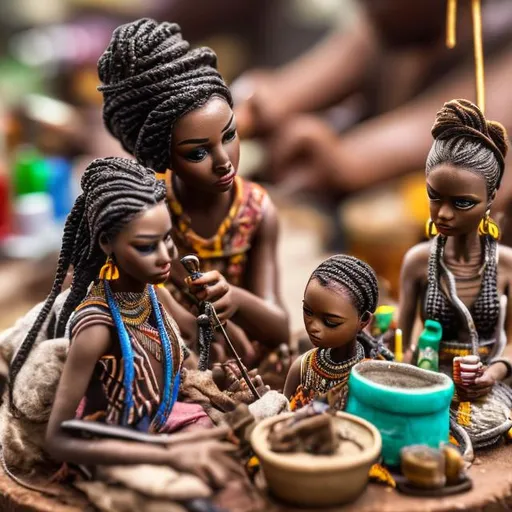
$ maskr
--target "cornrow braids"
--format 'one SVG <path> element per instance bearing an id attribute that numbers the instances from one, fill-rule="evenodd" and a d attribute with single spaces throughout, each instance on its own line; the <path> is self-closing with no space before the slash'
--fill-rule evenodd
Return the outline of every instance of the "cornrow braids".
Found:
<path id="1" fill-rule="evenodd" d="M 311 279 L 318 279 L 321 285 L 326 286 L 334 284 L 339 285 L 348 290 L 360 315 L 363 315 L 365 312 L 374 313 L 377 306 L 379 293 L 377 278 L 372 268 L 366 263 L 352 256 L 340 254 L 331 257 L 320 264 L 312 274 Z"/>
<path id="2" fill-rule="evenodd" d="M 41 311 L 17 352 L 9 369 L 9 397 L 11 412 L 17 413 L 13 400 L 13 389 L 16 377 L 27 358 L 47 317 L 51 311 L 56 298 L 62 289 L 62 285 L 69 267 L 73 265 L 74 270 L 70 293 L 64 303 L 55 328 L 55 337 L 62 337 L 65 333 L 65 328 L 71 314 L 85 296 L 89 285 L 96 277 L 105 260 L 105 256 L 99 244 L 100 235 L 105 235 L 109 238 L 113 237 L 140 212 L 164 200 L 166 194 L 164 182 L 157 180 L 153 171 L 144 167 L 129 159 L 111 157 L 94 160 L 87 168 L 81 180 L 82 194 L 77 198 L 71 211 L 66 220 L 61 248 L 54 283 Z"/>
<path id="3" fill-rule="evenodd" d="M 436 166 L 445 163 L 464 168 L 482 176 L 486 182 L 489 198 L 500 186 L 505 166 L 505 159 L 508 149 L 508 138 L 505 128 L 499 123 L 486 120 L 479 107 L 467 100 L 460 99 L 447 102 L 437 114 L 432 133 L 435 140 L 427 158 L 426 169 L 427 176 Z"/>
<path id="4" fill-rule="evenodd" d="M 110 43 L 98 62 L 99 77 L 103 85 L 99 89 L 103 95 L 103 119 L 107 128 L 120 142 L 125 150 L 134 155 L 139 162 L 161 173 L 170 167 L 170 145 L 172 128 L 178 119 L 187 113 L 204 105 L 213 96 L 220 96 L 233 106 L 230 92 L 216 68 L 218 58 L 211 49 L 204 47 L 191 50 L 188 42 L 182 39 L 180 26 L 166 22 L 159 24 L 153 20 L 145 18 L 118 27 L 114 32 Z"/>

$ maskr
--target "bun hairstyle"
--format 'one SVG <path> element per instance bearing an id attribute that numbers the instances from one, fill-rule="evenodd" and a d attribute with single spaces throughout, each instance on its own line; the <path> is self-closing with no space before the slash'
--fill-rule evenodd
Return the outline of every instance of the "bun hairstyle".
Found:
<path id="1" fill-rule="evenodd" d="M 216 54 L 205 46 L 191 50 L 189 43 L 182 38 L 180 27 L 176 23 L 158 22 L 145 18 L 118 27 L 114 32 L 109 45 L 98 61 L 99 77 L 103 85 L 99 87 L 104 99 L 103 112 L 104 123 L 112 135 L 119 140 L 125 150 L 134 155 L 140 163 L 161 173 L 170 167 L 170 144 L 173 125 L 183 115 L 202 106 L 214 95 L 222 97 L 232 106 L 232 100 L 230 92 L 216 68 L 217 62 Z"/>
<path id="2" fill-rule="evenodd" d="M 500 187 L 505 165 L 505 159 L 508 149 L 508 138 L 506 130 L 500 123 L 486 120 L 479 107 L 467 100 L 459 99 L 445 103 L 443 107 L 437 114 L 432 130 L 432 134 L 435 140 L 427 158 L 426 169 L 427 176 L 433 168 L 441 164 L 446 163 L 469 170 L 483 176 L 486 181 L 489 196 Z"/>

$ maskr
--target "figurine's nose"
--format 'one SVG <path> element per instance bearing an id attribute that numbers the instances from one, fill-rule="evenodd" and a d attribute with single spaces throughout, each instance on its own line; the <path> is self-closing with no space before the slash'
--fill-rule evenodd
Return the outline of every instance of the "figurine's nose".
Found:
<path id="1" fill-rule="evenodd" d="M 438 218 L 444 220 L 452 220 L 454 217 L 453 209 L 448 205 L 447 204 L 443 204 L 439 209 L 438 214 Z"/>
<path id="2" fill-rule="evenodd" d="M 214 161 L 214 172 L 219 175 L 222 176 L 228 173 L 232 170 L 232 165 L 229 157 L 224 148 L 219 148 L 219 149 L 214 156 L 215 160 Z"/>

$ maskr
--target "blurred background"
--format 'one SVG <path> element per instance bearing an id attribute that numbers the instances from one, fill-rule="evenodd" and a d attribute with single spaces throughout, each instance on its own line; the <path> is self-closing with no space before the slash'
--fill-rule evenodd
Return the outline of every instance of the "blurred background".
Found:
<path id="1" fill-rule="evenodd" d="M 240 173 L 267 185 L 281 213 L 280 254 L 283 292 L 295 331 L 302 325 L 301 299 L 307 279 L 316 265 L 333 251 L 347 251 L 368 261 L 381 277 L 385 303 L 396 299 L 400 263 L 405 251 L 422 238 L 428 213 L 422 168 L 431 140 L 429 129 L 442 102 L 459 96 L 474 100 L 471 25 L 467 0 L 459 0 L 458 47 L 450 53 L 444 46 L 445 0 L 174 0 L 1 0 L 0 9 L 0 329 L 5 327 L 48 293 L 53 278 L 63 223 L 77 194 L 81 170 L 95 157 L 124 154 L 102 125 L 96 63 L 116 26 L 142 16 L 180 23 L 185 38 L 195 45 L 210 45 L 218 54 L 220 71 L 233 88 L 242 143 Z M 483 1 L 489 116 L 512 126 L 512 2 L 508 0 Z M 508 184 L 500 197 L 502 210 L 508 205 Z"/>

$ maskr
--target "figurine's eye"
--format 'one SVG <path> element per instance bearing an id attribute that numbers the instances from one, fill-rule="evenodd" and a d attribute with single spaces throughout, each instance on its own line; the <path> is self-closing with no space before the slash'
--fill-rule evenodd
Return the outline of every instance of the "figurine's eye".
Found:
<path id="1" fill-rule="evenodd" d="M 137 245 L 133 247 L 140 253 L 146 255 L 150 254 L 155 251 L 157 244 L 150 244 L 146 245 Z"/>
<path id="2" fill-rule="evenodd" d="M 185 155 L 185 158 L 193 162 L 199 162 L 205 159 L 208 154 L 208 151 L 204 148 L 196 148 Z"/>
<path id="3" fill-rule="evenodd" d="M 234 129 L 229 131 L 224 135 L 223 139 L 223 143 L 226 143 L 232 141 L 236 136 L 236 129 Z"/>
<path id="4" fill-rule="evenodd" d="M 439 197 L 433 193 L 433 192 L 428 189 L 427 190 L 427 194 L 430 201 L 439 201 Z"/>
<path id="5" fill-rule="evenodd" d="M 454 206 L 458 209 L 464 210 L 468 210 L 472 208 L 476 205 L 476 202 L 471 200 L 465 199 L 457 199 L 453 201 Z"/>
<path id="6" fill-rule="evenodd" d="M 303 306 L 303 313 L 307 316 L 313 316 L 313 312 L 308 308 L 304 305 Z"/>
<path id="7" fill-rule="evenodd" d="M 342 324 L 340 323 L 342 322 L 335 322 L 326 318 L 324 318 L 323 322 L 325 326 L 329 327 L 330 328 L 335 328 Z"/>

